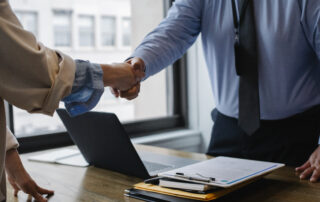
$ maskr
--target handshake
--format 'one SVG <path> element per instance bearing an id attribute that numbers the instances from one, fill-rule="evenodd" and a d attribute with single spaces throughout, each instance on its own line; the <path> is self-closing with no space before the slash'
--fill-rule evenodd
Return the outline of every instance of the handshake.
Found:
<path id="1" fill-rule="evenodd" d="M 133 58 L 123 63 L 115 63 L 110 65 L 106 65 L 102 64 L 101 67 L 103 71 L 103 81 L 105 86 L 109 86 L 111 88 L 111 92 L 117 97 L 121 97 L 130 100 L 135 99 L 138 95 L 140 91 L 140 82 L 145 76 L 145 65 L 142 59 L 138 58 Z"/>

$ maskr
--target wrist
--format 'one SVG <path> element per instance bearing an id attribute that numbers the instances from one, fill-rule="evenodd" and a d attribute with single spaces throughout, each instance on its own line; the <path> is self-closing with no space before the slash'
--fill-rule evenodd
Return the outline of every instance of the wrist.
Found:
<path id="1" fill-rule="evenodd" d="M 24 169 L 23 165 L 22 164 L 21 159 L 20 159 L 18 151 L 15 149 L 11 149 L 6 152 L 5 162 L 5 166 L 7 171 L 14 172 L 14 171 Z"/>
<path id="2" fill-rule="evenodd" d="M 104 86 L 112 86 L 113 82 L 114 83 L 113 79 L 114 77 L 113 75 L 114 73 L 112 65 L 106 64 L 102 64 L 100 65 L 103 71 L 103 80 Z"/>
<path id="3" fill-rule="evenodd" d="M 6 150 L 6 158 L 5 156 L 6 166 L 8 161 L 9 162 L 11 159 L 16 158 L 17 155 L 19 155 L 17 149 L 13 148 L 11 150 L 10 148 L 7 152 Z"/>

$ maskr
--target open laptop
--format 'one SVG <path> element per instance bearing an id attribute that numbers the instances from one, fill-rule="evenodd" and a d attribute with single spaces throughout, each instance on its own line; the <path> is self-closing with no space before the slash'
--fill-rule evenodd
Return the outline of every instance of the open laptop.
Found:
<path id="1" fill-rule="evenodd" d="M 69 115 L 65 109 L 58 109 L 57 112 L 64 124 L 69 134 L 74 142 L 78 147 L 83 156 L 90 165 L 111 170 L 145 179 L 155 176 L 159 173 L 191 164 L 196 163 L 197 161 L 185 158 L 176 157 L 167 155 L 163 155 L 151 152 L 137 152 L 134 147 L 130 139 L 116 115 L 111 113 L 91 112 L 72 118 Z"/>

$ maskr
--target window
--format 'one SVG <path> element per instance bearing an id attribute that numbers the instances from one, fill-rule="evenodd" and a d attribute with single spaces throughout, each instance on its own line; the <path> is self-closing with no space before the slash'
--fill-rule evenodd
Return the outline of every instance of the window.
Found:
<path id="1" fill-rule="evenodd" d="M 70 47 L 72 43 L 71 40 L 72 29 L 71 16 L 71 12 L 69 11 L 54 11 L 53 19 L 53 23 L 54 41 L 54 45 L 57 47 Z M 48 21 L 47 24 L 49 23 Z"/>
<path id="2" fill-rule="evenodd" d="M 95 32 L 94 21 L 94 17 L 92 16 L 79 16 L 78 22 L 79 24 L 79 45 L 81 46 L 90 47 L 94 46 L 95 40 L 95 35 L 94 37 Z"/>
<path id="3" fill-rule="evenodd" d="M 40 10 L 38 18 L 40 24 L 48 25 L 38 30 L 39 35 L 46 36 L 41 38 L 42 43 L 52 48 L 72 46 L 72 49 L 62 50 L 74 58 L 86 60 L 97 63 L 107 63 L 122 62 L 130 56 L 132 52 L 146 35 L 159 24 L 169 6 L 169 0 L 155 1 L 150 4 L 150 0 L 141 0 L 132 4 L 130 0 L 108 0 L 107 4 L 105 0 L 89 1 L 75 1 L 71 0 L 57 1 L 43 0 L 44 4 L 37 4 L 37 0 L 22 1 L 35 7 Z M 107 87 L 99 103 L 93 111 L 111 112 L 117 115 L 131 137 L 150 134 L 155 131 L 166 130 L 185 126 L 186 115 L 185 78 L 184 68 L 169 68 L 151 77 L 142 83 L 141 90 L 138 98 L 132 101 L 114 98 Z M 10 125 L 14 130 L 15 135 L 19 138 L 21 152 L 71 144 L 71 140 L 66 133 L 62 123 L 56 114 L 52 117 L 38 114 L 30 114 L 20 109 L 13 107 L 10 114 Z M 108 49 L 99 47 L 118 45 L 123 48 Z M 185 60 L 180 60 L 173 65 L 183 67 Z M 71 39 L 75 39 L 77 46 L 73 46 Z M 87 50 L 82 47 L 93 47 Z M 61 102 L 60 107 L 65 106 Z M 26 8 L 32 7 L 27 5 Z"/>
<path id="4" fill-rule="evenodd" d="M 122 21 L 122 42 L 123 46 L 130 46 L 131 44 L 131 19 L 129 18 L 123 18 Z"/>
<path id="5" fill-rule="evenodd" d="M 31 12 L 33 11 L 28 12 L 22 11 L 15 11 L 15 13 L 21 23 L 25 29 L 31 32 L 36 36 L 38 35 L 38 17 L 36 12 Z"/>
<path id="6" fill-rule="evenodd" d="M 107 17 L 105 16 L 101 18 L 101 45 L 104 46 L 115 46 L 116 44 L 116 18 L 114 17 Z"/>

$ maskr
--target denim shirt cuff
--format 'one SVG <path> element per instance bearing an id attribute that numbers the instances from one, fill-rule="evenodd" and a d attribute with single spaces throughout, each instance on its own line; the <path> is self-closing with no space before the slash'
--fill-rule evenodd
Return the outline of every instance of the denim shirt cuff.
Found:
<path id="1" fill-rule="evenodd" d="M 69 114 L 73 117 L 85 113 L 89 111 L 95 107 L 99 101 L 104 91 L 103 72 L 99 64 L 90 63 L 89 61 L 76 60 L 76 72 L 71 94 L 62 100 L 65 104 L 65 106 Z"/>

